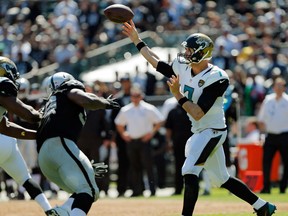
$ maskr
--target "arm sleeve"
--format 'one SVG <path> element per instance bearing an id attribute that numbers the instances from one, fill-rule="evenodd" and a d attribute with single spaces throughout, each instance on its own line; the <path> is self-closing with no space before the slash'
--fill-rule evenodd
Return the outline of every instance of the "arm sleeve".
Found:
<path id="1" fill-rule="evenodd" d="M 75 88 L 80 89 L 84 91 L 85 91 L 85 86 L 80 81 L 76 80 L 71 80 L 67 82 L 58 89 L 63 93 L 68 93 L 70 90 Z"/>
<path id="2" fill-rule="evenodd" d="M 229 80 L 227 79 L 221 79 L 204 88 L 203 92 L 199 99 L 197 103 L 198 106 L 200 106 L 204 113 L 207 113 L 214 103 L 218 97 L 222 97 L 224 93 L 229 85 Z"/>
<path id="3" fill-rule="evenodd" d="M 11 96 L 16 97 L 18 92 L 18 90 L 14 83 L 10 80 L 8 78 L 3 80 L 0 83 L 0 95 L 3 96 Z"/>
<path id="4" fill-rule="evenodd" d="M 159 61 L 157 66 L 156 70 L 166 77 L 169 78 L 173 75 L 176 75 L 173 70 L 172 67 L 173 66 L 163 61 Z"/>

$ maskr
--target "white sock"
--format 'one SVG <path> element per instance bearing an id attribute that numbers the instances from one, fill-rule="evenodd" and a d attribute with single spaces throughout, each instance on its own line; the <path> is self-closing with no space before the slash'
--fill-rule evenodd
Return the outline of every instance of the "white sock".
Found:
<path id="1" fill-rule="evenodd" d="M 40 185 L 41 177 L 41 175 L 39 174 L 32 174 L 32 178 L 36 183 Z"/>
<path id="2" fill-rule="evenodd" d="M 82 210 L 78 208 L 75 208 L 70 212 L 70 216 L 86 216 L 86 213 Z"/>
<path id="3" fill-rule="evenodd" d="M 38 195 L 37 195 L 34 200 L 39 204 L 44 211 L 50 210 L 52 208 L 48 200 L 44 194 L 42 193 Z"/>
<path id="4" fill-rule="evenodd" d="M 260 198 L 258 198 L 258 200 L 252 205 L 254 209 L 258 210 L 259 209 L 265 205 L 266 203 L 266 201 Z"/>

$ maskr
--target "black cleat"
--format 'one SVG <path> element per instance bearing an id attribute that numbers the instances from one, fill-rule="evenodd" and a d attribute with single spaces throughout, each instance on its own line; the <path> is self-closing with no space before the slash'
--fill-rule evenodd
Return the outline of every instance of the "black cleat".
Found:
<path id="1" fill-rule="evenodd" d="M 268 202 L 264 205 L 264 206 L 257 210 L 254 209 L 256 214 L 258 215 L 256 216 L 270 216 L 275 213 L 276 208 L 277 209 L 275 205 Z"/>

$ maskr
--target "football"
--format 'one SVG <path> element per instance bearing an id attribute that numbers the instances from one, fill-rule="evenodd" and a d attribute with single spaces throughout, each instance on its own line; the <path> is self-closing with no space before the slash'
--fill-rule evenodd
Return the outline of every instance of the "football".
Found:
<path id="1" fill-rule="evenodd" d="M 122 4 L 114 4 L 105 8 L 104 11 L 103 10 L 105 16 L 111 21 L 115 23 L 121 23 L 121 24 L 126 22 L 130 20 L 134 17 L 134 14 L 132 10 L 128 7 Z"/>

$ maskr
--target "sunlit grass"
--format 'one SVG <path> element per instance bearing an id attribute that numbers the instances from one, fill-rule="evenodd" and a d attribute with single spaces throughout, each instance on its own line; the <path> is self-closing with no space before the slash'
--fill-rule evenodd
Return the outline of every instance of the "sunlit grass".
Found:
<path id="1" fill-rule="evenodd" d="M 242 209 L 244 210 L 240 213 L 236 210 L 234 214 L 229 213 L 220 213 L 214 210 L 213 209 L 212 205 L 216 203 L 222 203 L 220 204 L 224 206 L 223 212 L 225 211 L 225 203 L 227 203 L 227 208 L 231 208 L 231 204 L 236 205 L 234 204 L 240 203 L 238 204 L 244 203 L 246 203 L 237 197 L 229 193 L 226 189 L 220 188 L 213 188 L 210 196 L 199 196 L 196 206 L 202 202 L 203 203 L 207 203 L 207 208 L 211 208 L 211 213 L 207 214 L 197 214 L 197 213 L 194 215 L 201 216 L 243 216 L 252 215 L 256 216 L 256 214 L 253 214 L 253 208 L 248 205 L 247 204 L 247 209 Z M 279 194 L 279 188 L 276 188 L 272 189 L 271 194 L 263 194 L 257 193 L 257 195 L 261 197 L 263 199 L 270 202 L 283 206 L 288 206 L 288 198 L 287 194 Z M 288 213 L 287 208 L 283 209 L 280 206 L 276 212 L 275 216 L 288 216 Z M 176 195 L 178 196 L 164 197 L 160 197 L 162 198 L 155 197 L 155 199 L 173 199 L 177 200 L 179 199 L 183 200 L 183 195 Z M 247 213 L 248 210 L 251 213 Z M 174 216 L 174 213 L 173 215 L 170 216 Z"/>

